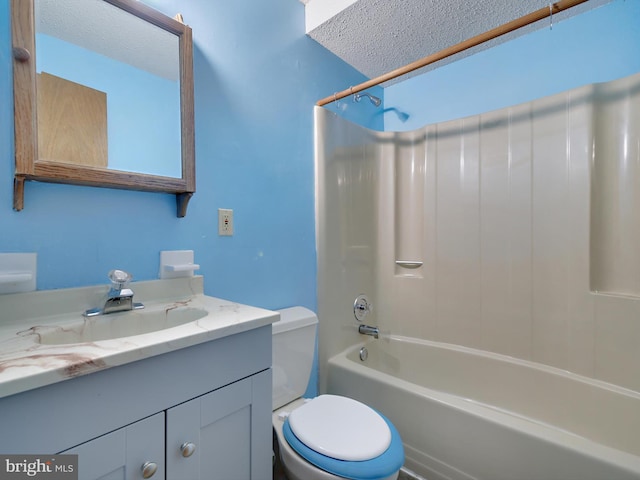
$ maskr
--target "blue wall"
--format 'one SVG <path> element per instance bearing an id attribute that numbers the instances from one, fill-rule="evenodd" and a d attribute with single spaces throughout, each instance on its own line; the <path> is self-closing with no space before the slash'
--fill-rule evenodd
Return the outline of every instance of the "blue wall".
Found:
<path id="1" fill-rule="evenodd" d="M 316 100 L 366 78 L 304 35 L 304 5 L 292 0 L 273 0 L 268 2 L 208 0 L 150 0 L 146 3 L 172 16 L 179 11 L 194 30 L 194 45 L 197 189 L 185 218 L 176 219 L 174 195 L 27 182 L 23 212 L 12 211 L 13 153 L 13 125 L 9 14 L 9 0 L 0 0 L 0 183 L 0 252 L 38 252 L 38 290 L 107 283 L 106 273 L 115 266 L 131 272 L 136 280 L 157 279 L 160 250 L 193 249 L 204 276 L 206 294 L 269 308 L 301 305 L 316 309 L 313 154 L 313 106 Z M 217 236 L 217 208 L 234 208 L 235 234 L 232 238 Z"/>
<path id="2" fill-rule="evenodd" d="M 12 187 L 14 171 L 12 77 L 10 51 L 9 0 L 0 0 L 0 199 L 0 252 L 38 252 L 38 289 L 53 289 L 107 283 L 106 272 L 115 267 L 130 271 L 136 280 L 157 279 L 160 250 L 193 249 L 205 281 L 205 294 L 272 309 L 300 305 L 316 310 L 316 271 L 314 209 L 313 106 L 317 100 L 367 78 L 304 35 L 304 5 L 294 0 L 255 1 L 251 0 L 145 0 L 147 4 L 171 16 L 180 11 L 193 30 L 194 52 L 197 192 L 191 200 L 186 218 L 177 219 L 174 195 L 30 182 L 26 182 L 24 211 L 12 211 Z M 235 236 L 221 238 L 217 233 L 217 208 L 234 208 Z M 367 123 L 366 113 L 359 111 L 359 121 Z M 315 375 L 311 381 L 311 394 L 315 393 Z"/>
<path id="3" fill-rule="evenodd" d="M 384 129 L 391 131 L 411 130 L 429 124 L 486 112 L 561 92 L 581 85 L 620 78 L 640 71 L 640 0 L 616 0 L 611 3 L 554 24 L 552 28 L 546 27 L 391 86 L 384 89 L 385 108 L 395 108 L 410 115 L 407 121 L 401 122 L 393 112 L 385 115 Z"/>

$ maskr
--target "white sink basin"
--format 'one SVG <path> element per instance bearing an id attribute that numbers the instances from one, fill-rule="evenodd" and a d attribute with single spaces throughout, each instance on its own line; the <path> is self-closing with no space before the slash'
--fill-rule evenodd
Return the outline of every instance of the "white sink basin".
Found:
<path id="1" fill-rule="evenodd" d="M 137 310 L 126 312 L 103 315 L 87 318 L 80 322 L 55 326 L 38 328 L 39 343 L 45 345 L 54 345 L 83 343 L 114 339 L 138 335 L 160 331 L 193 322 L 208 315 L 208 311 L 200 308 L 186 307 L 173 307 L 164 309 L 148 310 Z"/>

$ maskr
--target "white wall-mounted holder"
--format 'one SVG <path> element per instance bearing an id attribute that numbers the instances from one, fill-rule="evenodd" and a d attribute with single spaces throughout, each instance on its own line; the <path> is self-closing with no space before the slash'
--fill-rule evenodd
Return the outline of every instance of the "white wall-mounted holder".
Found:
<path id="1" fill-rule="evenodd" d="M 37 253 L 0 253 L 0 294 L 16 293 L 27 292 L 36 290 L 37 257 Z"/>
<path id="2" fill-rule="evenodd" d="M 194 259 L 194 252 L 191 250 L 180 250 L 176 251 L 160 251 L 160 269 L 159 276 L 161 279 L 165 279 L 185 277 L 190 277 L 194 275 L 194 271 L 199 269 L 200 265 L 193 263 Z"/>

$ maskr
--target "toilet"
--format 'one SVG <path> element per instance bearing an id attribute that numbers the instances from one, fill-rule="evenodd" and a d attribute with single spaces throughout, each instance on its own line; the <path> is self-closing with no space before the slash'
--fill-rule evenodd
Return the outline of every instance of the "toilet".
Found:
<path id="1" fill-rule="evenodd" d="M 272 421 L 280 455 L 280 461 L 289 480 L 336 480 L 340 479 L 365 480 L 395 480 L 404 461 L 404 452 L 401 439 L 398 432 L 388 419 L 365 404 L 349 398 L 335 395 L 321 395 L 312 399 L 301 398 L 307 386 L 312 367 L 318 318 L 312 311 L 302 307 L 291 307 L 280 311 L 280 321 L 272 324 L 273 354 L 273 410 Z"/>

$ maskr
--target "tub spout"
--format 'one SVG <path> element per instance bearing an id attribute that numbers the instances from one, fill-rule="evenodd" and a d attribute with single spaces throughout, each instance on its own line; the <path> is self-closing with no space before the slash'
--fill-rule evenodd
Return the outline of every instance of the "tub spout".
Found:
<path id="1" fill-rule="evenodd" d="M 379 331 L 378 327 L 376 327 L 365 325 L 360 325 L 358 330 L 360 334 L 368 335 L 372 336 L 377 339 L 379 336 Z"/>

